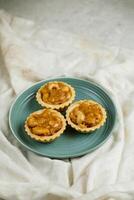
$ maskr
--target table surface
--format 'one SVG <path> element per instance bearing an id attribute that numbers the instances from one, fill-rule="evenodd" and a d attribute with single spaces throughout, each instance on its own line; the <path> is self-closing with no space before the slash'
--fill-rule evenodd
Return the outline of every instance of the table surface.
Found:
<path id="1" fill-rule="evenodd" d="M 134 33 L 133 35 L 134 27 L 134 0 L 50 0 L 22 0 L 24 1 L 18 0 L 0 0 L 0 8 L 4 9 L 12 14 L 20 16 L 26 18 L 34 20 L 39 23 L 41 23 L 44 28 L 49 29 L 55 29 L 64 31 L 74 33 L 86 38 L 93 38 L 99 40 L 104 44 L 120 46 L 124 48 L 134 49 Z"/>

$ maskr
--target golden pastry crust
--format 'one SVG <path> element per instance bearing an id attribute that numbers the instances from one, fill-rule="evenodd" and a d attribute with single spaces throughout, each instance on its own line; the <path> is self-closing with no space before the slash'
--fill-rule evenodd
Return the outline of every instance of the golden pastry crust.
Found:
<path id="1" fill-rule="evenodd" d="M 50 142 L 54 140 L 60 136 L 64 131 L 66 127 L 66 121 L 63 115 L 57 111 L 56 110 L 48 109 L 43 109 L 32 113 L 28 116 L 25 122 L 25 130 L 26 132 L 31 138 L 41 142 Z"/>
<path id="2" fill-rule="evenodd" d="M 58 109 L 56 110 L 62 109 L 66 107 L 71 104 L 75 97 L 75 92 L 74 88 L 70 85 L 64 82 L 58 81 L 52 81 L 54 82 L 49 82 L 45 84 L 37 91 L 36 98 L 39 104 L 44 107 L 54 109 Z"/>
<path id="3" fill-rule="evenodd" d="M 101 128 L 99 127 L 103 126 L 107 118 L 105 109 L 98 103 L 92 100 L 81 100 L 79 101 L 78 101 L 69 106 L 66 112 L 66 119 L 68 123 L 70 126 L 78 131 L 87 133 L 95 130 Z"/>

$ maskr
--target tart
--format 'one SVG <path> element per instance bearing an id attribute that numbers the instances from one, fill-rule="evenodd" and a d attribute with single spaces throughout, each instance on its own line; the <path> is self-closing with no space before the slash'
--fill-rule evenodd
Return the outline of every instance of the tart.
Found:
<path id="1" fill-rule="evenodd" d="M 45 84 L 37 91 L 36 98 L 39 104 L 44 107 L 48 108 L 57 109 L 62 109 L 66 107 L 70 104 L 71 104 L 75 97 L 75 92 L 74 88 L 70 85 L 64 82 L 61 82 L 55 81 L 53 82 L 49 82 Z"/>
<path id="2" fill-rule="evenodd" d="M 49 142 L 55 139 L 61 135 L 64 131 L 66 127 L 66 122 L 62 114 L 55 110 L 49 109 L 43 109 L 32 113 L 28 116 L 25 122 L 25 130 L 28 135 L 32 138 L 38 141 L 43 142 Z"/>
<path id="3" fill-rule="evenodd" d="M 66 118 L 69 125 L 72 125 L 70 126 L 78 131 L 83 132 L 90 132 L 95 130 L 99 128 L 105 123 L 106 119 L 106 112 L 104 108 L 98 103 L 94 101 L 90 100 L 80 100 L 82 101 L 78 101 L 69 106 L 66 112 Z"/>

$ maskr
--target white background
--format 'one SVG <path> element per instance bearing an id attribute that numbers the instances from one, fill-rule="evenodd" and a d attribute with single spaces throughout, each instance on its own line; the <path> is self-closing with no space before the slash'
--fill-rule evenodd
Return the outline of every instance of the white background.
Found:
<path id="1" fill-rule="evenodd" d="M 115 45 L 127 48 L 134 49 L 134 1 L 132 0 L 43 0 L 0 0 L 0 7 L 12 14 L 20 16 L 37 21 L 42 24 L 43 27 L 47 29 L 55 29 L 64 31 L 78 34 L 83 37 L 88 38 L 93 38 L 98 39 L 105 44 Z"/>

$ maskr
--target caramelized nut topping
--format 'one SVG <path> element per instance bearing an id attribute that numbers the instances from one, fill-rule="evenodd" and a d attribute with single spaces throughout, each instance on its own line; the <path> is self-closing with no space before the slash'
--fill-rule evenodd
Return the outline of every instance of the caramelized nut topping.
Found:
<path id="1" fill-rule="evenodd" d="M 51 82 L 47 84 L 43 87 L 45 88 L 42 88 L 41 93 L 41 97 L 44 102 L 50 104 L 59 105 L 69 100 L 71 96 L 71 91 L 69 87 L 63 83 L 61 82 L 53 83 L 55 82 Z"/>
<path id="2" fill-rule="evenodd" d="M 39 114 L 34 114 L 30 117 L 29 118 L 27 122 L 27 124 L 33 134 L 38 135 L 49 136 L 54 134 L 59 130 L 61 129 L 62 125 L 62 121 L 59 116 L 55 115 L 57 114 L 53 112 L 49 109 L 45 109 L 43 113 Z"/>
<path id="3" fill-rule="evenodd" d="M 87 128 L 95 126 L 99 124 L 102 119 L 103 115 L 101 110 L 99 106 L 95 103 L 83 102 L 80 104 L 71 111 L 70 115 L 69 115 L 72 122 L 77 125 L 81 127 L 82 128 L 86 128 L 87 126 Z"/>
<path id="4" fill-rule="evenodd" d="M 32 133 L 36 135 L 51 135 L 51 134 L 49 130 L 49 129 L 43 127 L 37 126 L 33 128 L 32 129 Z"/>

